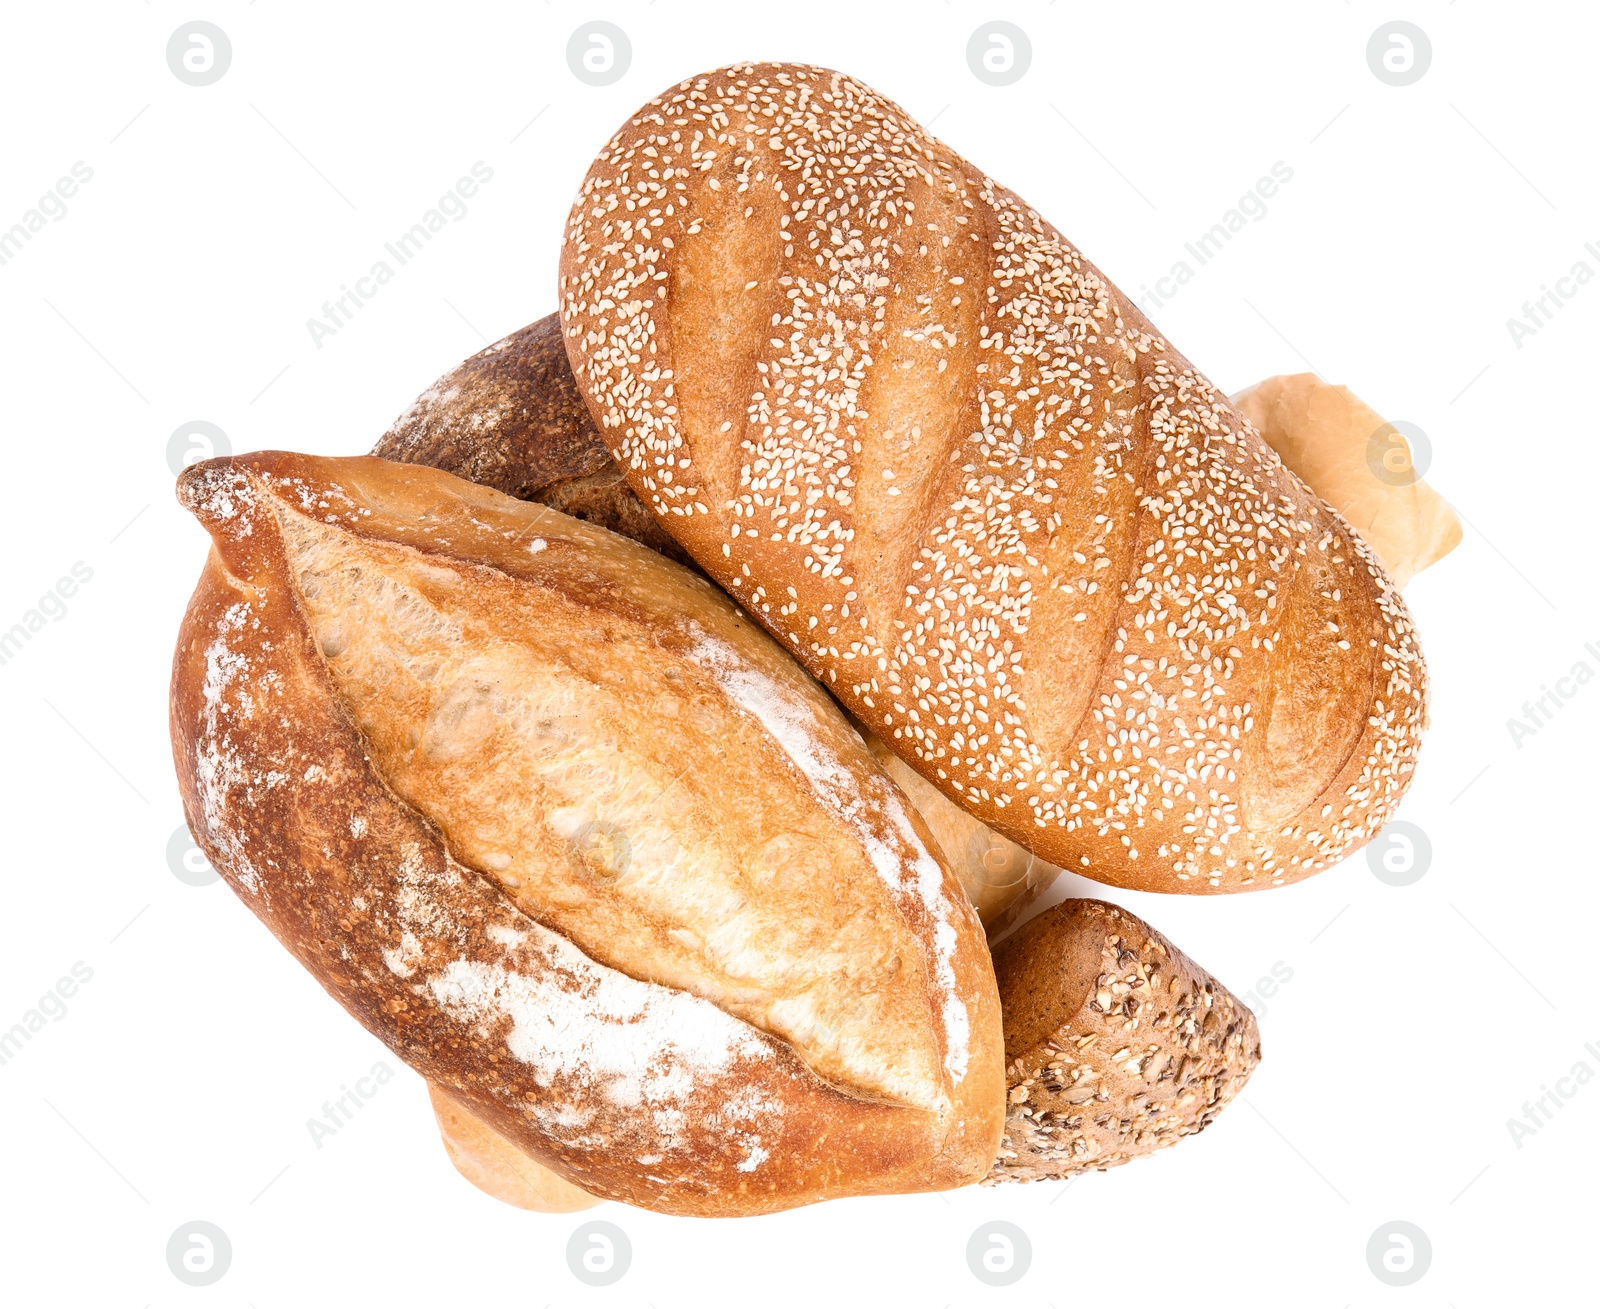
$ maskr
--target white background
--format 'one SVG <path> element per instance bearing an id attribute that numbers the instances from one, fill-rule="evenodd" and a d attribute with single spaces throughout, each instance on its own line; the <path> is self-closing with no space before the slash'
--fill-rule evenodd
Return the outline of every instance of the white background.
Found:
<path id="1" fill-rule="evenodd" d="M 0 930 L 0 1031 L 80 960 L 94 977 L 1 1071 L 0 1298 L 18 1305 L 884 1305 L 1090 1304 L 1495 1306 L 1600 1295 L 1592 1250 L 1600 1080 L 1586 1084 L 1519 1148 L 1506 1123 L 1580 1061 L 1600 1073 L 1593 753 L 1600 685 L 1587 685 L 1518 749 L 1506 721 L 1600 642 L 1594 551 L 1596 281 L 1518 349 L 1505 323 L 1599 241 L 1592 10 L 1404 0 L 1259 6 L 827 3 L 375 6 L 153 0 L 149 4 L 7 6 L 0 16 L 1 230 L 81 159 L 94 177 L 0 272 L 6 494 L 0 630 L 19 620 L 76 560 L 94 576 L 1 671 L 7 844 Z M 1300 886 L 1246 896 L 1186 899 L 1101 891 L 1146 917 L 1242 995 L 1277 963 L 1293 973 L 1261 1014 L 1266 1060 L 1244 1095 L 1208 1132 L 1156 1158 L 1071 1183 L 844 1202 L 750 1220 L 684 1221 L 611 1205 L 584 1216 L 536 1216 L 494 1204 L 455 1176 L 436 1138 L 422 1084 L 337 1007 L 221 884 L 189 887 L 170 872 L 164 850 L 181 817 L 165 728 L 169 651 L 207 542 L 173 500 L 165 446 L 187 420 L 219 424 L 233 448 L 361 453 L 428 382 L 486 343 L 552 310 L 561 221 L 590 157 L 635 106 L 683 76 L 744 57 L 827 63 L 873 83 L 1041 210 L 1134 297 L 1280 159 L 1294 174 L 1269 206 L 1154 319 L 1225 390 L 1310 366 L 1431 437 L 1433 481 L 1470 523 L 1462 548 L 1408 589 L 1433 676 L 1432 727 L 1402 816 L 1431 837 L 1432 865 L 1413 886 L 1383 885 L 1360 854 Z M 319 350 L 305 324 L 478 160 L 494 172 L 468 209 Z M 617 1222 L 633 1243 L 630 1272 L 606 1291 L 575 1281 L 563 1251 L 588 1217 Z M 165 1263 L 168 1234 L 199 1217 L 228 1232 L 233 1266 L 206 1290 L 180 1285 Z M 998 1217 L 1030 1234 L 1033 1266 L 1012 1288 L 986 1288 L 967 1269 L 968 1235 Z M 1394 1218 L 1418 1224 L 1432 1241 L 1432 1267 L 1418 1284 L 1395 1290 L 1368 1271 L 1367 1238 Z M 1030 34 L 1034 62 L 1017 84 L 995 89 L 968 72 L 967 37 L 998 17 Z M 568 71 L 567 36 L 591 18 L 621 25 L 634 49 L 626 77 L 594 89 Z M 1364 58 L 1369 34 L 1398 17 L 1429 33 L 1434 62 L 1414 86 L 1383 85 Z M 166 66 L 168 36 L 196 17 L 227 31 L 234 59 L 214 86 L 185 86 Z M 315 1147 L 305 1122 L 380 1059 L 398 1073 L 345 1129 Z"/>

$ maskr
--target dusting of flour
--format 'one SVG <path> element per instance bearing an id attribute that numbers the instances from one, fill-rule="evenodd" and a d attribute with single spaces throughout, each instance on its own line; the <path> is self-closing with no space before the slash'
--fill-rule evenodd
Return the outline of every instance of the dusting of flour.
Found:
<path id="1" fill-rule="evenodd" d="M 764 726 L 835 814 L 854 830 L 880 878 L 894 894 L 913 890 L 934 923 L 935 978 L 944 996 L 942 1013 L 946 1034 L 945 1068 L 956 1083 L 964 1078 L 969 1062 L 970 1024 L 966 1007 L 958 994 L 953 959 L 958 937 L 951 920 L 941 867 L 917 835 L 896 787 L 880 787 L 878 796 L 904 846 L 913 855 L 908 876 L 903 859 L 873 829 L 859 797 L 852 770 L 818 734 L 814 711 L 797 695 L 772 678 L 747 665 L 725 642 L 700 634 L 690 659 L 713 676 L 729 697 Z"/>
<path id="2" fill-rule="evenodd" d="M 539 1085 L 582 1083 L 587 1092 L 618 1108 L 639 1112 L 651 1122 L 660 1140 L 658 1148 L 682 1149 L 687 1107 L 697 1087 L 728 1071 L 738 1061 L 770 1059 L 771 1048 L 746 1024 L 703 999 L 631 977 L 596 963 L 560 935 L 529 921 L 525 946 L 542 954 L 544 967 L 523 971 L 485 962 L 456 959 L 427 979 L 434 1000 L 451 1017 L 476 1029 L 485 1039 L 509 1019 L 503 1038 L 510 1055 L 531 1068 Z M 759 1163 L 766 1153 L 751 1141 L 748 1155 Z"/>

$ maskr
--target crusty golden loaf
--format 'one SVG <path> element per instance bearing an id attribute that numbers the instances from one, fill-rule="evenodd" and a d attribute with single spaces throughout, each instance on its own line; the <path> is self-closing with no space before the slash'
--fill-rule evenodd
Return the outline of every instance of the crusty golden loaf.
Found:
<path id="1" fill-rule="evenodd" d="M 1229 991 L 1139 918 L 1109 903 L 1080 899 L 1064 901 L 1029 921 L 996 948 L 995 961 L 1005 1019 L 1008 1101 L 1005 1139 L 988 1180 L 994 1182 L 1039 1180 L 1106 1168 L 1152 1152 L 1204 1129 L 1242 1088 L 1262 1057 L 1256 1018 Z"/>
<path id="2" fill-rule="evenodd" d="M 577 393 L 554 314 L 495 343 L 438 380 L 397 419 L 372 452 L 395 461 L 427 465 L 598 524 L 684 562 L 689 559 L 628 486 Z M 872 753 L 918 809 L 991 935 L 1004 931 L 1057 876 L 1061 870 L 990 829 L 948 799 L 857 722 Z"/>
<path id="3" fill-rule="evenodd" d="M 850 77 L 805 65 L 741 65 L 687 79 L 639 109 L 593 162 L 570 214 L 560 269 L 561 318 L 578 386 L 631 484 L 681 545 L 914 768 L 976 817 L 1055 863 L 1109 882 L 1156 891 L 1228 892 L 1290 883 L 1336 861 L 1380 829 L 1410 780 L 1425 718 L 1425 666 L 1404 604 L 1367 547 L 1289 472 L 1228 401 L 1041 215 L 922 130 L 897 106 Z"/>
<path id="4" fill-rule="evenodd" d="M 622 477 L 575 386 L 555 314 L 499 340 L 439 379 L 401 414 L 372 452 L 380 457 L 432 466 L 606 527 L 694 566 Z M 1457 543 L 1461 531 L 1447 505 L 1422 482 L 1391 486 L 1377 479 L 1365 462 L 1368 439 L 1383 421 L 1347 392 L 1306 375 L 1269 378 L 1233 400 L 1292 471 L 1360 532 L 1398 586 Z M 1060 870 L 979 822 L 906 764 L 858 722 L 870 749 L 923 816 L 991 935 L 1001 935 L 1054 880 Z"/>
<path id="5" fill-rule="evenodd" d="M 683 1215 L 753 1214 L 840 1195 L 941 1189 L 981 1178 L 993 1159 L 1004 1115 L 998 999 L 980 925 L 921 822 L 829 698 L 711 584 L 621 537 L 426 468 L 272 453 L 208 461 L 184 472 L 178 494 L 214 538 L 174 656 L 171 726 L 185 811 L 201 848 L 256 914 L 351 1013 L 449 1097 L 538 1162 L 588 1193 Z"/>

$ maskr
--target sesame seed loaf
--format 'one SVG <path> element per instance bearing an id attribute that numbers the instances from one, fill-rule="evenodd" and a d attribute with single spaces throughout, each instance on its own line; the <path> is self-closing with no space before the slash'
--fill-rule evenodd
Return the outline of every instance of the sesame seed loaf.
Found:
<path id="1" fill-rule="evenodd" d="M 371 453 L 385 459 L 430 466 L 600 525 L 695 567 L 624 480 L 576 390 L 555 314 L 514 333 L 467 360 L 433 384 L 394 423 Z M 1060 869 L 983 825 L 916 773 L 857 720 L 856 725 L 875 757 L 918 809 L 991 935 L 1005 931 L 1059 875 Z"/>
<path id="2" fill-rule="evenodd" d="M 1136 916 L 1107 902 L 1067 900 L 1029 921 L 996 948 L 994 958 L 1005 1020 L 1008 1108 L 1004 1141 L 987 1182 L 1031 1181 L 1108 1168 L 1160 1149 L 1205 1128 L 1244 1085 L 1261 1059 L 1256 1018 L 1228 990 Z"/>
<path id="3" fill-rule="evenodd" d="M 835 1196 L 942 1189 L 981 1179 L 992 1162 L 1004 1119 L 1003 1058 L 997 994 L 980 924 L 920 821 L 830 698 L 710 583 L 622 537 L 427 468 L 269 453 L 206 461 L 181 475 L 178 496 L 212 534 L 213 548 L 185 618 L 174 662 L 171 723 L 184 809 L 199 845 L 248 906 L 357 1019 L 472 1116 L 581 1191 L 666 1212 L 704 1216 L 761 1213 Z"/>
<path id="4" fill-rule="evenodd" d="M 1409 783 L 1425 720 L 1425 667 L 1405 605 L 1365 543 L 1290 472 L 1240 414 L 1043 216 L 919 128 L 898 106 L 848 76 L 810 66 L 751 64 L 690 77 L 638 110 L 593 162 L 571 211 L 560 264 L 560 312 L 578 388 L 634 490 L 689 553 L 911 766 L 975 817 L 1054 863 L 1113 884 L 1158 891 L 1225 892 L 1291 883 L 1339 860 L 1381 828 Z"/>

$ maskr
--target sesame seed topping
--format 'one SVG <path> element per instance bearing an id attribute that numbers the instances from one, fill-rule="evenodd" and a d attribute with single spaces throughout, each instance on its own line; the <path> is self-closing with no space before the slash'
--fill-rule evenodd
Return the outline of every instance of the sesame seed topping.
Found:
<path id="1" fill-rule="evenodd" d="M 1230 403 L 1049 222 L 860 82 L 823 68 L 744 64 L 689 79 L 640 110 L 595 160 L 569 217 L 560 284 L 562 318 L 577 377 L 633 487 L 698 561 L 912 765 L 969 811 L 1050 860 L 1112 883 L 1204 893 L 1279 885 L 1331 864 L 1379 830 L 1409 782 L 1425 721 L 1425 669 L 1405 605 L 1357 533 L 1299 482 Z"/>

